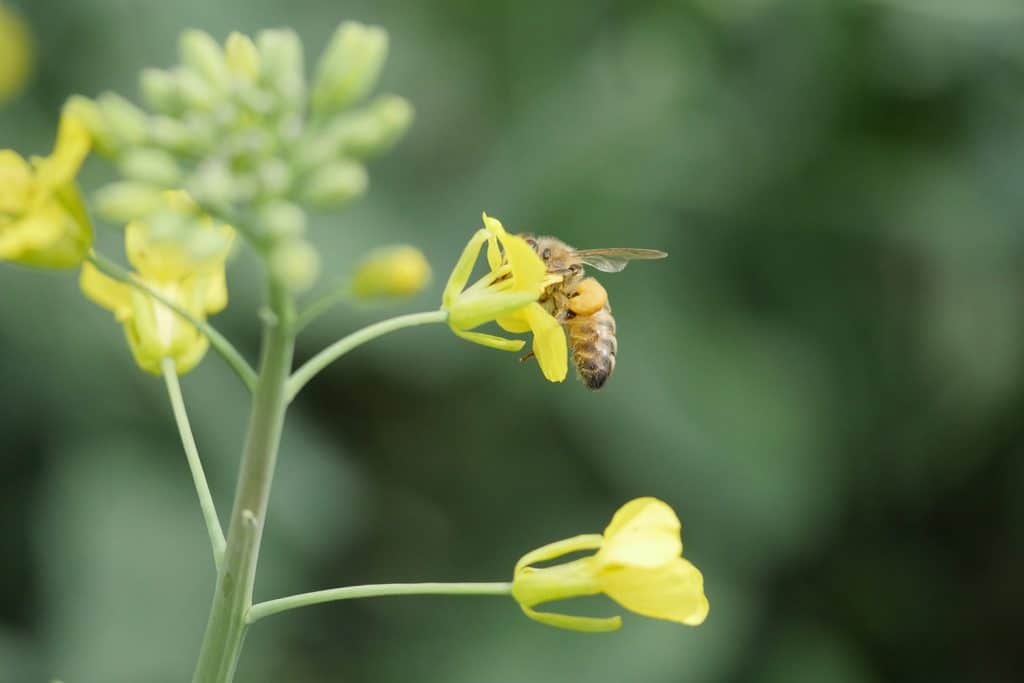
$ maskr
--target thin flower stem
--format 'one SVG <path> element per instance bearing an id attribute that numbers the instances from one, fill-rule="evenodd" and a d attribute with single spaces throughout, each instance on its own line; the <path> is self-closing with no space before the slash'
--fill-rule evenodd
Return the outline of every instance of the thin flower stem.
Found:
<path id="1" fill-rule="evenodd" d="M 433 311 L 400 316 L 373 324 L 351 334 L 330 345 L 308 361 L 292 374 L 287 383 L 287 401 L 293 400 L 300 390 L 322 370 L 336 360 L 355 348 L 378 337 L 403 328 L 433 323 L 445 322 L 449 316 L 446 310 Z"/>
<path id="2" fill-rule="evenodd" d="M 202 513 L 209 536 L 216 568 L 220 570 L 222 564 L 226 543 L 225 538 L 210 491 L 189 422 L 173 359 L 165 358 L 162 362 L 162 370 L 171 404 L 199 501 Z"/>
<path id="3" fill-rule="evenodd" d="M 133 276 L 129 271 L 108 258 L 94 252 L 87 256 L 87 260 L 109 277 L 134 287 L 156 300 L 193 325 L 205 335 L 213 348 L 228 364 L 250 391 L 254 391 L 257 379 L 256 372 L 228 340 L 207 322 L 197 319 L 187 311 Z"/>
<path id="4" fill-rule="evenodd" d="M 346 281 L 330 289 L 315 300 L 299 313 L 293 326 L 293 332 L 296 336 L 307 326 L 332 307 L 350 297 L 352 291 L 350 283 Z"/>
<path id="5" fill-rule="evenodd" d="M 505 582 L 489 582 L 487 583 L 432 583 L 378 584 L 351 586 L 304 593 L 258 603 L 251 608 L 248 615 L 248 623 L 288 610 L 328 602 L 351 599 L 403 595 L 510 595 L 513 584 Z"/>

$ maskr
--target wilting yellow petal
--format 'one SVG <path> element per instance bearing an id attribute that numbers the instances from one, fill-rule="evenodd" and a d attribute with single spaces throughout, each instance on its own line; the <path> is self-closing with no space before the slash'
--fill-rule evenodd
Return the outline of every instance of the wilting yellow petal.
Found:
<path id="1" fill-rule="evenodd" d="M 534 302 L 524 309 L 528 324 L 533 333 L 533 352 L 546 379 L 553 382 L 562 382 L 567 375 L 568 365 L 567 355 L 568 351 L 566 337 L 561 325 L 539 304 Z"/>
<path id="2" fill-rule="evenodd" d="M 102 307 L 112 311 L 119 322 L 123 322 L 132 315 L 130 286 L 107 276 L 90 263 L 86 261 L 83 265 L 80 277 L 80 287 L 86 296 Z"/>
<path id="3" fill-rule="evenodd" d="M 703 578 L 699 570 L 684 558 L 677 558 L 671 562 L 655 568 L 621 567 L 609 567 L 599 573 L 603 590 L 606 594 L 627 609 L 645 616 L 672 621 L 693 626 L 701 624 L 706 617 L 709 609 L 708 602 L 703 590 Z"/>
<path id="4" fill-rule="evenodd" d="M 672 508 L 657 498 L 646 497 L 632 500 L 618 510 L 604 533 L 605 543 L 599 553 L 600 561 L 611 565 L 657 567 L 678 557 L 682 551 L 679 520 Z"/>

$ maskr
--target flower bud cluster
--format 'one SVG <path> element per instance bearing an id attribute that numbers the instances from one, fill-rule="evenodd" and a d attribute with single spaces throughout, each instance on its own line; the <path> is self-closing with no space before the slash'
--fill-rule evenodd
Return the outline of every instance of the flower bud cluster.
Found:
<path id="1" fill-rule="evenodd" d="M 144 219 L 154 230 L 192 245 L 191 233 L 208 235 L 180 213 L 168 214 L 160 197 L 166 189 L 183 189 L 204 212 L 231 223 L 266 258 L 274 276 L 295 290 L 310 287 L 317 277 L 318 255 L 305 238 L 307 208 L 338 208 L 365 193 L 369 181 L 364 161 L 392 145 L 406 131 L 414 113 L 403 98 L 388 94 L 367 101 L 387 54 L 387 35 L 382 29 L 349 22 L 340 25 L 318 63 L 312 84 L 306 82 L 302 42 L 292 30 L 266 30 L 253 39 L 233 32 L 223 46 L 206 33 L 194 29 L 181 34 L 178 65 L 170 69 L 145 69 L 140 80 L 145 108 L 111 92 L 92 100 L 76 96 L 69 105 L 92 133 L 96 150 L 114 160 L 122 178 L 100 190 L 96 199 L 101 215 L 122 222 Z"/>

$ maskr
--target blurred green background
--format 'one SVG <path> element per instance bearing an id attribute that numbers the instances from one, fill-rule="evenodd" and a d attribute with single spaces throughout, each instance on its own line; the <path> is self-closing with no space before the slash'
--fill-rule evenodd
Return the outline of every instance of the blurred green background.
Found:
<path id="1" fill-rule="evenodd" d="M 39 42 L 38 67 L 27 91 L 0 110 L 0 147 L 46 153 L 65 97 L 114 90 L 135 96 L 139 68 L 172 64 L 180 30 L 200 26 L 218 37 L 288 24 L 304 37 L 310 63 L 341 19 L 384 24 L 393 42 L 381 89 L 409 97 L 418 117 L 407 139 L 371 168 L 371 193 L 343 215 L 321 217 L 313 228 L 330 282 L 372 246 L 404 240 L 424 248 L 435 268 L 435 284 L 419 300 L 383 309 L 339 307 L 300 339 L 299 360 L 366 321 L 435 306 L 446 273 L 485 209 L 514 230 L 553 233 L 580 247 L 635 246 L 666 249 L 672 258 L 604 278 L 620 327 L 619 369 L 604 391 L 591 395 L 576 380 L 553 386 L 513 357 L 462 342 L 440 327 L 404 331 L 348 356 L 311 384 L 290 412 L 257 586 L 258 598 L 358 582 L 506 579 L 520 554 L 549 540 L 602 529 L 617 506 L 636 495 L 658 495 L 680 511 L 687 556 L 704 571 L 712 614 L 698 630 L 632 617 L 615 636 L 562 632 L 528 621 L 512 601 L 490 598 L 392 598 L 315 607 L 264 621 L 248 636 L 239 681 L 424 682 L 1012 681 L 1024 677 L 1019 631 L 1024 609 L 1024 191 L 1024 5 L 1014 0 L 714 0 L 623 2 L 228 0 L 221 1 L 25 0 L 17 3 Z M 2 265 L 0 271 L 0 681 L 137 683 L 189 680 L 215 579 L 199 511 L 160 380 L 137 371 L 111 315 L 81 298 L 74 276 Z M 183 382 L 194 426 L 222 516 L 228 512 L 248 404 L 243 390 L 213 354 Z M 244 257 L 229 272 L 232 306 L 213 321 L 252 356 L 257 344 L 258 278 Z M 83 181 L 94 189 L 107 171 L 92 161 Z M 119 235 L 108 227 L 99 239 L 114 254 Z"/>

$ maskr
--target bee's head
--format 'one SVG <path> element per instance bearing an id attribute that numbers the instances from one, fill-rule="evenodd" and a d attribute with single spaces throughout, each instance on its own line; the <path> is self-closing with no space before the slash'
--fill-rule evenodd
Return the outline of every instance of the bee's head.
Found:
<path id="1" fill-rule="evenodd" d="M 582 266 L 577 259 L 573 248 L 560 240 L 550 236 L 539 236 L 531 234 L 522 234 L 521 236 L 534 251 L 539 255 L 545 264 L 548 272 L 561 274 L 569 276 L 576 276 L 582 273 Z"/>

